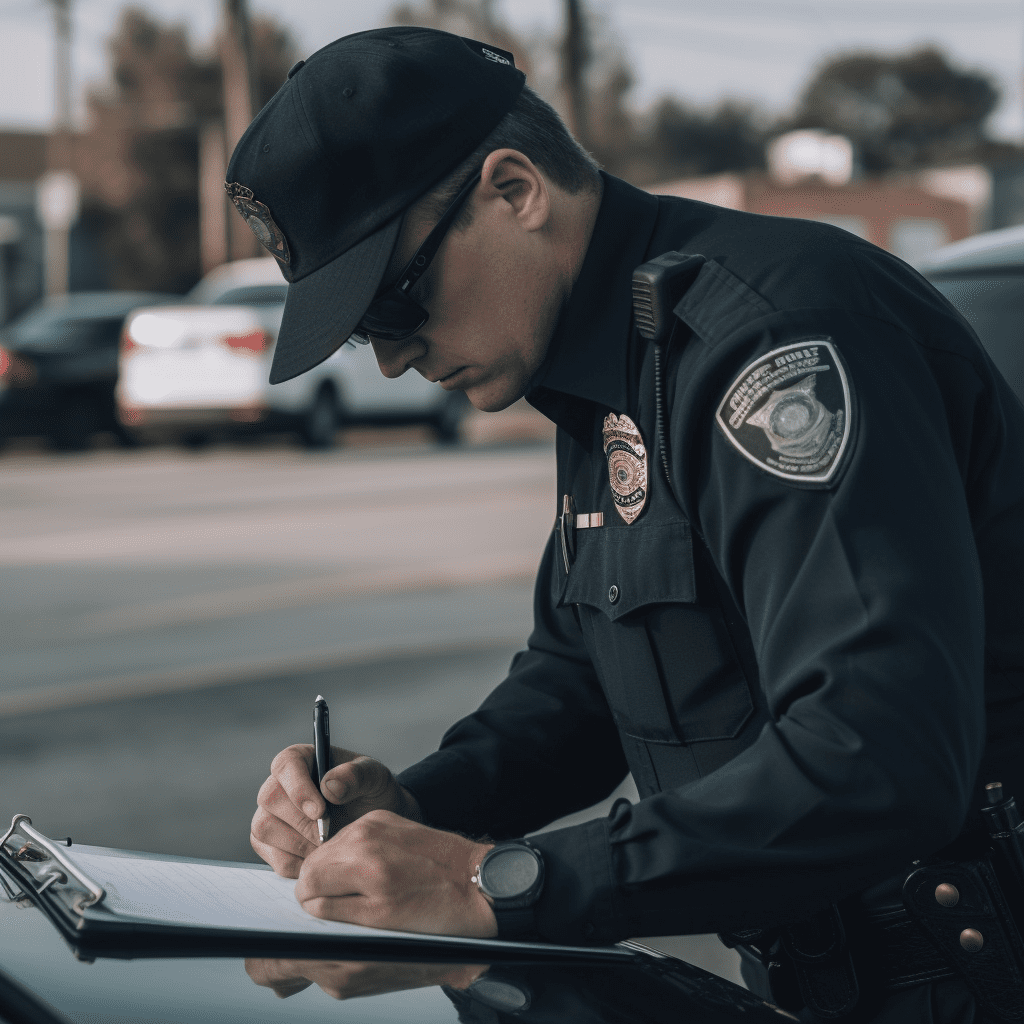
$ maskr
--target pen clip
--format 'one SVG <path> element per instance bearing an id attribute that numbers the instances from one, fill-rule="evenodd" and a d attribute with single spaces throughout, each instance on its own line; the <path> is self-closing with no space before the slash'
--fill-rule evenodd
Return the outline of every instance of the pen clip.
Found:
<path id="1" fill-rule="evenodd" d="M 562 512 L 558 519 L 558 524 L 564 568 L 568 576 L 575 557 L 575 505 L 573 497 L 569 494 L 564 494 Z"/>

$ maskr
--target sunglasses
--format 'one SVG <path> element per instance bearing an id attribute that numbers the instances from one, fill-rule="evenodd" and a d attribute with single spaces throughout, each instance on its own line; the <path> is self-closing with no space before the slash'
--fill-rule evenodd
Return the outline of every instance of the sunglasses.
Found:
<path id="1" fill-rule="evenodd" d="M 351 340 L 361 344 L 368 344 L 371 336 L 389 341 L 403 340 L 412 336 L 426 324 L 430 316 L 425 309 L 409 297 L 408 293 L 430 265 L 460 209 L 480 180 L 478 172 L 465 182 L 439 220 L 410 260 L 395 283 L 377 294 L 352 333 Z"/>

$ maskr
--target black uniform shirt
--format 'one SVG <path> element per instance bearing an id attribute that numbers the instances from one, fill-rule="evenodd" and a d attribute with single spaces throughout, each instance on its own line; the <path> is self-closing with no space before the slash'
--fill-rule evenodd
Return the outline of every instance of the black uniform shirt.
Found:
<path id="1" fill-rule="evenodd" d="M 975 828 L 982 784 L 997 778 L 1024 798 L 1024 597 L 1024 412 L 964 322 L 927 283 L 897 259 L 841 230 L 805 221 L 756 216 L 644 193 L 608 176 L 585 263 L 527 399 L 558 424 L 558 506 L 570 494 L 579 513 L 603 512 L 603 526 L 576 530 L 567 573 L 557 525 L 542 558 L 535 595 L 535 630 L 504 681 L 475 713 L 449 729 L 438 751 L 399 777 L 420 801 L 428 824 L 496 838 L 519 836 L 603 798 L 632 770 L 642 801 L 617 803 L 609 817 L 536 836 L 548 870 L 536 917 L 543 938 L 565 942 L 613 941 L 627 936 L 727 930 L 798 920 L 828 903 L 882 881 Z M 633 329 L 630 284 L 634 267 L 670 250 L 694 255 L 673 341 L 664 355 L 664 448 L 658 438 L 654 350 Z M 619 512 L 637 497 L 612 498 L 605 429 L 607 415 L 627 416 L 639 431 L 628 466 L 647 466 L 641 512 L 630 522 Z"/>

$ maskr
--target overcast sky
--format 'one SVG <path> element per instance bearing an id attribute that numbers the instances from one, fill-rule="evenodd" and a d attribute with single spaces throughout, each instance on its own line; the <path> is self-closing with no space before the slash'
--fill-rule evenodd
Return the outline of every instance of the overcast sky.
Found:
<path id="1" fill-rule="evenodd" d="M 924 43 L 938 43 L 962 65 L 991 73 L 1003 92 L 1003 101 L 992 122 L 995 133 L 1005 137 L 1024 137 L 1024 115 L 1021 82 L 1024 59 L 1024 0 L 713 0 L 590 0 L 588 8 L 600 12 L 632 61 L 637 83 L 631 99 L 640 108 L 666 91 L 699 103 L 712 103 L 727 95 L 755 101 L 774 113 L 788 108 L 822 56 L 841 50 L 864 49 L 893 52 Z M 52 114 L 52 28 L 47 0 L 0 0 L 3 58 L 0 62 L 0 127 L 47 127 Z M 270 14 L 292 30 L 303 52 L 310 53 L 336 37 L 383 24 L 394 0 L 250 0 L 253 12 Z M 75 31 L 74 71 L 77 90 L 106 79 L 106 47 L 124 0 L 72 0 Z M 186 23 L 197 45 L 210 42 L 221 4 L 216 0 L 151 0 L 143 6 L 165 20 Z M 495 0 L 498 13 L 517 32 L 555 31 L 559 26 L 563 0 Z"/>

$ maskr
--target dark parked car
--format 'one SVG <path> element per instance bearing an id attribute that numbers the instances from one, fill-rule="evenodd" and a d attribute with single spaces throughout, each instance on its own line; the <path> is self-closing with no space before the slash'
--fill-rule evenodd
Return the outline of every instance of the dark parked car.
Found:
<path id="1" fill-rule="evenodd" d="M 980 234 L 937 250 L 921 269 L 936 288 L 943 293 L 973 327 L 994 362 L 1019 398 L 1024 402 L 1024 225 Z"/>
<path id="2" fill-rule="evenodd" d="M 45 435 L 53 446 L 67 451 L 87 447 L 94 432 L 113 431 L 128 441 L 115 417 L 113 396 L 118 373 L 118 344 L 123 323 L 130 312 L 141 305 L 176 302 L 176 296 L 149 292 L 78 292 L 59 298 L 44 300 L 0 332 L 0 439 L 17 436 Z"/>

